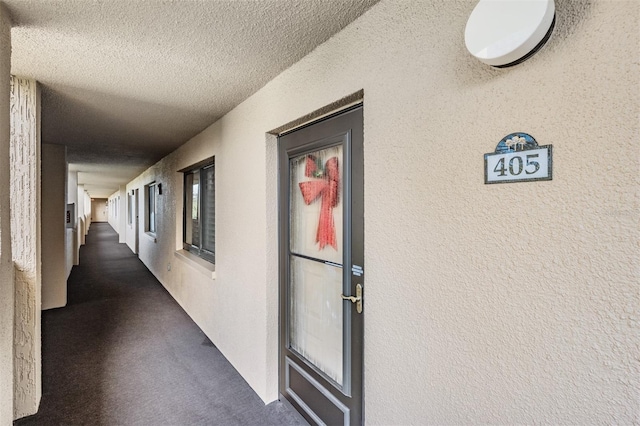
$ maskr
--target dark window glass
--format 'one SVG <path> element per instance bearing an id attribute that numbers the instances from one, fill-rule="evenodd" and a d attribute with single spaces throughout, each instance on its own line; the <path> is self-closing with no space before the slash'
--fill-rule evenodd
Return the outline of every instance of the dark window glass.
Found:
<path id="1" fill-rule="evenodd" d="M 156 185 L 152 184 L 147 187 L 148 201 L 148 232 L 156 233 Z"/>
<path id="2" fill-rule="evenodd" d="M 184 175 L 184 222 L 183 226 L 184 244 L 185 249 L 213 263 L 215 259 L 215 188 L 214 165 L 211 163 L 186 171 Z"/>

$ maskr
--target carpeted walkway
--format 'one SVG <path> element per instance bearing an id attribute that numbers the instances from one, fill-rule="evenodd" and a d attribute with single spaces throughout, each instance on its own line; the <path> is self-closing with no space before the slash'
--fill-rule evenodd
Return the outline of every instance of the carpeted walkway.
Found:
<path id="1" fill-rule="evenodd" d="M 39 411 L 36 415 L 16 421 L 16 425 L 306 425 L 296 412 L 279 402 L 265 406 L 255 393 L 126 245 L 117 243 L 118 236 L 107 223 L 93 223 L 80 254 L 80 265 L 73 268 L 68 283 L 68 305 L 63 308 L 42 312 L 43 348 L 43 395 Z"/>

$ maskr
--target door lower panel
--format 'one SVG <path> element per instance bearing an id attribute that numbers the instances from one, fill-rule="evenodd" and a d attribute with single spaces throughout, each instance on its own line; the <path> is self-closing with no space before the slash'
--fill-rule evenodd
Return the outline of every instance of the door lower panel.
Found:
<path id="1" fill-rule="evenodd" d="M 320 425 L 343 425 L 348 426 L 350 423 L 350 410 L 318 382 L 307 373 L 290 358 L 286 356 L 286 387 L 287 393 L 294 401 L 297 405 L 305 411 L 307 415 Z M 310 396 L 303 401 L 298 394 Z"/>

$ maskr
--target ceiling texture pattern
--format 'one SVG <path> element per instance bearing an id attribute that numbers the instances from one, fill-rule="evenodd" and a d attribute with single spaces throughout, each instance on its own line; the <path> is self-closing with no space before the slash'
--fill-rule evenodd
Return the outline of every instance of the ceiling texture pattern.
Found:
<path id="1" fill-rule="evenodd" d="M 363 13 L 379 0 L 57 0 L 4 0 L 12 19 L 12 74 L 37 80 L 42 84 L 42 142 L 67 145 L 70 170 L 79 171 L 79 180 L 93 197 L 105 197 L 211 124 Z"/>

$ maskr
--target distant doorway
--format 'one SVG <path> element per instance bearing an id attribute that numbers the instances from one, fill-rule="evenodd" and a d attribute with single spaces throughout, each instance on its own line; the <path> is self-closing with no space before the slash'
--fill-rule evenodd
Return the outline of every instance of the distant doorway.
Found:
<path id="1" fill-rule="evenodd" d="M 96 199 L 92 199 L 91 206 L 91 222 L 108 222 L 108 200 L 106 199 L 94 198 Z"/>

